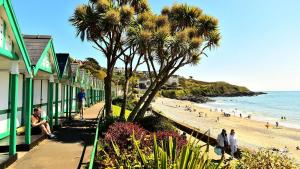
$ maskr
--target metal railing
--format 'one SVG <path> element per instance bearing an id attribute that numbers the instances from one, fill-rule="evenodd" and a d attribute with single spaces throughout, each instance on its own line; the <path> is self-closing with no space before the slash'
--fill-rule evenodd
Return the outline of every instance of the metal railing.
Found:
<path id="1" fill-rule="evenodd" d="M 95 136 L 92 150 L 89 164 L 88 169 L 92 169 L 93 168 L 96 155 L 97 148 L 99 139 L 99 126 L 101 121 L 103 121 L 104 115 L 105 114 L 104 110 L 105 112 L 104 105 L 101 110 L 99 112 L 97 119 L 98 119 L 97 123 L 96 128 Z"/>

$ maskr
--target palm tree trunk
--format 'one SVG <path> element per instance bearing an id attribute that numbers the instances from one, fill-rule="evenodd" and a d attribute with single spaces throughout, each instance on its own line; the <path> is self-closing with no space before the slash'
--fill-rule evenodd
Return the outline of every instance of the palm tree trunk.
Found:
<path id="1" fill-rule="evenodd" d="M 106 116 L 112 116 L 112 92 L 111 94 L 112 90 L 112 72 L 108 71 L 107 70 L 107 75 L 104 80 L 105 88 L 105 108 Z"/>
<path id="2" fill-rule="evenodd" d="M 141 96 L 138 102 L 130 114 L 127 120 L 129 121 L 133 121 L 134 120 L 136 115 L 140 108 L 147 98 L 152 90 L 152 89 L 155 85 L 154 81 L 153 83 L 150 84 L 150 85 L 142 97 Z"/>
<path id="3" fill-rule="evenodd" d="M 127 77 L 125 80 L 123 90 L 124 88 L 123 95 L 123 100 L 121 108 L 120 116 L 120 120 L 124 121 L 126 120 L 125 115 L 127 103 L 128 93 L 129 84 L 129 80 Z"/>
<path id="4" fill-rule="evenodd" d="M 133 121 L 137 121 L 144 117 L 145 114 L 153 99 L 160 89 L 166 82 L 170 77 L 170 76 L 174 74 L 175 71 L 172 71 L 172 73 L 168 75 L 166 75 L 162 78 L 160 82 L 158 82 L 151 92 L 150 94 L 147 98 L 147 99 L 143 105 L 138 112 Z M 174 69 L 176 70 L 179 68 Z"/>
<path id="5" fill-rule="evenodd" d="M 145 101 L 143 105 L 138 112 L 134 119 L 134 121 L 137 121 L 143 118 L 145 114 L 153 99 L 159 90 L 160 88 L 164 83 L 158 83 L 155 87 L 151 92 L 149 96 L 148 96 L 146 101 Z"/>

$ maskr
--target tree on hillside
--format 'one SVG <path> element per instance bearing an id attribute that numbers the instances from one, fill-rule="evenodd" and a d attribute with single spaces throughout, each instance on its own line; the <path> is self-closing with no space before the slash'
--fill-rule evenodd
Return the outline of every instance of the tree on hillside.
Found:
<path id="1" fill-rule="evenodd" d="M 101 69 L 101 67 L 97 61 L 95 59 L 91 58 L 86 58 L 86 60 L 82 61 L 81 68 L 83 68 L 89 71 L 93 76 L 98 77 L 98 73 Z"/>
<path id="2" fill-rule="evenodd" d="M 107 74 L 104 80 L 105 88 L 105 108 L 107 115 L 112 115 L 112 109 L 111 105 L 112 99 L 112 84 L 113 70 L 117 60 L 131 47 L 125 46 L 126 42 L 124 39 L 125 33 L 133 18 L 138 14 L 147 10 L 148 10 L 148 5 L 146 0 L 90 0 L 87 4 L 79 5 L 75 10 L 73 15 L 69 20 L 76 29 L 77 30 L 77 34 L 81 39 L 82 41 L 86 40 L 92 43 L 96 49 L 103 53 L 107 60 L 106 65 Z"/>
<path id="3" fill-rule="evenodd" d="M 145 54 L 144 59 L 146 63 L 151 81 L 150 85 L 133 110 L 129 117 L 129 120 L 137 120 L 144 116 L 145 113 L 151 102 L 159 90 L 166 82 L 177 70 L 186 65 L 197 65 L 201 56 L 206 55 L 206 51 L 218 46 L 220 38 L 220 34 L 218 30 L 218 21 L 214 17 L 204 14 L 201 9 L 183 4 L 176 4 L 169 8 L 164 8 L 161 13 L 161 15 L 152 15 L 148 13 L 144 13 L 139 19 L 140 24 L 143 27 L 136 33 L 145 38 L 144 46 L 145 48 Z"/>

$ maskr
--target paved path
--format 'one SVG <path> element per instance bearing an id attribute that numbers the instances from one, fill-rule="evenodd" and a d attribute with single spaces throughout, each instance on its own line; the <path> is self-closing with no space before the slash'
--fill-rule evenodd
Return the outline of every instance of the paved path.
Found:
<path id="1" fill-rule="evenodd" d="M 85 121 L 80 121 L 76 118 L 71 122 L 66 123 L 63 127 L 55 133 L 57 135 L 57 139 L 53 140 L 46 140 L 41 143 L 22 157 L 9 167 L 11 169 L 73 169 L 80 168 L 84 168 L 89 161 L 90 156 L 93 143 L 94 139 L 95 129 L 97 121 L 97 116 L 100 110 L 103 106 L 103 103 L 99 103 L 85 110 Z M 80 160 L 84 150 L 85 149 L 84 158 L 80 166 Z"/>

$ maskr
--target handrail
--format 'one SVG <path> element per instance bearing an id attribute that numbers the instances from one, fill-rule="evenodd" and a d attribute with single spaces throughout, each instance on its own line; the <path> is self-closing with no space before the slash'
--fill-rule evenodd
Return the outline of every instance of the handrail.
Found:
<path id="1" fill-rule="evenodd" d="M 93 145 L 93 147 L 90 160 L 89 164 L 88 169 L 92 169 L 94 164 L 95 157 L 98 143 L 99 130 L 99 126 L 100 122 L 101 121 L 104 114 L 104 105 L 99 112 L 97 119 L 98 118 L 96 129 L 95 137 Z"/>

